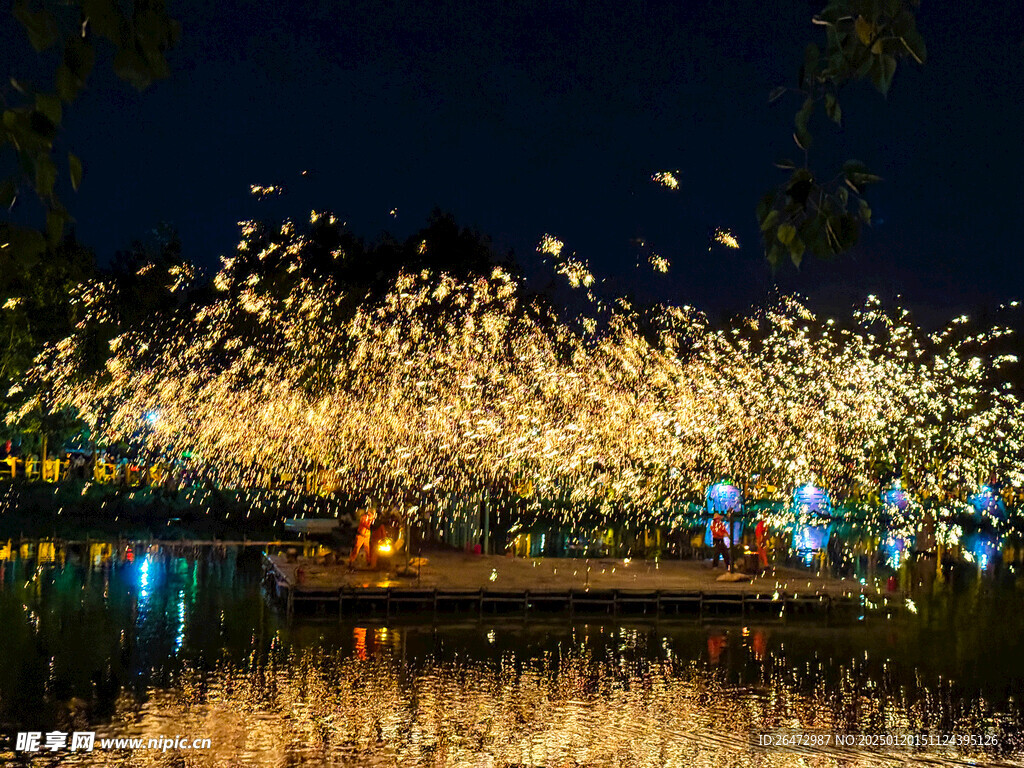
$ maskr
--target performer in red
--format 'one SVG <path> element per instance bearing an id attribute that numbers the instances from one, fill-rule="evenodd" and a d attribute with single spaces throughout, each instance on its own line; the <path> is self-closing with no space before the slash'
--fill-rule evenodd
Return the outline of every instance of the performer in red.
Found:
<path id="1" fill-rule="evenodd" d="M 762 569 L 768 568 L 767 547 L 767 531 L 765 521 L 762 515 L 758 520 L 755 530 L 755 537 L 756 547 L 760 565 Z"/>
<path id="2" fill-rule="evenodd" d="M 717 568 L 719 557 L 723 558 L 727 569 L 731 568 L 731 562 L 728 548 L 725 544 L 725 540 L 728 535 L 728 530 L 720 514 L 716 512 L 713 517 L 711 528 L 714 555 L 712 568 Z"/>
<path id="3" fill-rule="evenodd" d="M 361 550 L 365 550 L 368 562 L 371 558 L 370 542 L 371 536 L 371 530 L 376 517 L 376 509 L 371 505 L 365 509 L 360 517 L 358 525 L 355 545 L 349 559 L 349 565 L 353 567 Z"/>
<path id="4" fill-rule="evenodd" d="M 382 543 L 391 539 L 391 534 L 389 524 L 390 522 L 386 517 L 372 532 L 370 537 L 368 559 L 368 563 L 371 569 L 377 570 L 380 551 L 380 547 Z"/>

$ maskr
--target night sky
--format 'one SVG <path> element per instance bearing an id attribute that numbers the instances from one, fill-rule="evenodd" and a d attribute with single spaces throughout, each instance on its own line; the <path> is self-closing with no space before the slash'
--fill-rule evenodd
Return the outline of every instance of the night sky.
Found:
<path id="1" fill-rule="evenodd" d="M 841 131 L 816 115 L 812 164 L 829 171 L 846 158 L 861 159 L 886 180 L 869 195 L 877 222 L 854 253 L 829 263 L 808 259 L 799 273 L 789 266 L 773 279 L 760 250 L 754 210 L 758 197 L 784 176 L 771 162 L 797 153 L 790 137 L 798 96 L 769 107 L 766 96 L 775 85 L 794 83 L 805 43 L 824 39 L 810 19 L 822 2 L 549 2 L 351 3 L 224 0 L 216 3 L 168 3 L 183 29 L 182 44 L 169 55 L 173 76 L 140 95 L 101 71 L 66 115 L 66 140 L 87 166 L 82 190 L 68 198 L 80 238 L 104 259 L 164 221 L 179 229 L 187 257 L 210 268 L 238 242 L 237 221 L 265 216 L 305 218 L 312 208 L 335 211 L 359 234 L 372 239 L 387 230 L 402 238 L 422 226 L 435 205 L 491 236 L 499 247 L 527 257 L 545 231 L 556 235 L 620 291 L 730 312 L 766 302 L 775 286 L 809 295 L 820 306 L 850 306 L 871 291 L 939 316 L 1024 295 L 1021 251 L 1024 163 L 1020 127 L 1024 121 L 1024 10 L 1019 2 L 972 5 L 924 0 L 918 19 L 930 56 L 923 69 L 906 59 L 886 100 L 866 83 L 853 84 L 842 98 L 846 123 Z M 673 263 L 667 277 L 637 266 L 632 240 L 640 237 Z M 738 252 L 707 245 L 715 226 L 732 229 L 743 246 Z M 250 184 L 284 184 L 288 194 L 262 203 L 248 194 Z M 681 188 L 673 194 L 649 181 L 652 172 L 678 168 Z"/>

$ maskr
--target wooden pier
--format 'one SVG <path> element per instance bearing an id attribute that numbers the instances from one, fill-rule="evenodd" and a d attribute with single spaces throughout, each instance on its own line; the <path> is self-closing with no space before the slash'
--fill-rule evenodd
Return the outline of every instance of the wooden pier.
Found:
<path id="1" fill-rule="evenodd" d="M 905 603 L 899 595 L 885 595 L 856 582 L 811 577 L 799 572 L 776 573 L 747 582 L 717 582 L 718 573 L 693 562 L 652 564 L 648 561 L 584 561 L 562 560 L 524 561 L 505 558 L 448 554 L 434 556 L 417 576 L 399 578 L 390 573 L 351 571 L 344 565 L 319 565 L 311 558 L 290 559 L 276 554 L 265 557 L 265 577 L 269 595 L 281 605 L 290 620 L 296 613 L 307 615 L 368 616 L 389 619 L 406 614 L 500 616 L 619 616 L 660 618 L 729 616 L 769 618 L 802 615 L 855 617 L 874 608 L 897 610 Z"/>

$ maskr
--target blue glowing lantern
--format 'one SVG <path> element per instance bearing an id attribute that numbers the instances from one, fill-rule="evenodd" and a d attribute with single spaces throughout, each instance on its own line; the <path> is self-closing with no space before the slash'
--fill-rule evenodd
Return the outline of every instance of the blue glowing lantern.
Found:
<path id="1" fill-rule="evenodd" d="M 795 489 L 792 501 L 792 512 L 796 520 L 793 537 L 793 547 L 797 552 L 805 554 L 826 549 L 831 531 L 831 519 L 832 505 L 827 491 L 810 484 L 804 484 Z"/>
<path id="2" fill-rule="evenodd" d="M 903 489 L 898 481 L 892 487 L 882 493 L 881 498 L 883 506 L 887 512 L 891 513 L 904 514 L 909 510 L 911 500 L 909 494 Z"/>
<path id="3" fill-rule="evenodd" d="M 965 549 L 983 571 L 1000 555 L 1002 547 L 1002 537 L 1000 531 L 1007 515 L 1005 505 L 998 491 L 989 485 L 983 485 L 976 494 L 968 499 L 974 510 L 974 521 L 980 528 L 964 538 Z"/>
<path id="4" fill-rule="evenodd" d="M 995 561 L 1001 552 L 1001 544 L 999 535 L 983 531 L 977 531 L 964 537 L 963 541 L 964 553 L 967 560 L 973 560 L 983 572 Z"/>
<path id="5" fill-rule="evenodd" d="M 732 483 L 722 481 L 712 485 L 708 490 L 706 500 L 706 507 L 709 520 L 705 531 L 705 546 L 711 546 L 713 542 L 711 530 L 711 519 L 716 512 L 721 514 L 728 525 L 728 516 L 732 514 L 734 518 L 742 515 L 744 511 L 744 501 L 741 489 Z M 734 520 L 731 533 L 731 539 L 733 543 L 737 542 L 742 534 L 743 526 L 742 520 Z"/>
<path id="6" fill-rule="evenodd" d="M 880 548 L 886 563 L 890 567 L 894 569 L 899 569 L 900 565 L 905 560 L 910 543 L 907 539 L 890 534 L 883 539 L 880 543 Z"/>
<path id="7" fill-rule="evenodd" d="M 996 524 L 1000 523 L 1006 519 L 1006 508 L 1001 496 L 989 485 L 982 485 L 977 494 L 970 497 L 969 501 L 974 510 L 974 521 L 980 524 L 986 521 Z"/>
<path id="8" fill-rule="evenodd" d="M 794 509 L 798 514 L 814 516 L 824 518 L 830 518 L 832 509 L 830 498 L 827 491 L 810 484 L 805 484 L 800 486 L 794 491 L 793 500 Z"/>
<path id="9" fill-rule="evenodd" d="M 882 510 L 889 530 L 880 543 L 880 548 L 889 566 L 897 569 L 914 543 L 914 537 L 909 534 L 911 522 L 910 515 L 912 500 L 909 494 L 903 489 L 898 479 L 892 486 L 881 494 Z"/>

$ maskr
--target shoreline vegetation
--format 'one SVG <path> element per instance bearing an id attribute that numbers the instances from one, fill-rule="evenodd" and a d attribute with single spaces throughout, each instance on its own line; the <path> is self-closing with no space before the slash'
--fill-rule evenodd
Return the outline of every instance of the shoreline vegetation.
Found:
<path id="1" fill-rule="evenodd" d="M 268 539 L 283 536 L 282 518 L 289 516 L 295 499 L 273 491 L 247 492 L 212 487 L 184 489 L 171 494 L 155 487 L 117 488 L 77 480 L 56 485 L 28 483 L 0 483 L 0 539 L 23 538 L 99 539 L 106 538 L 135 539 Z"/>

